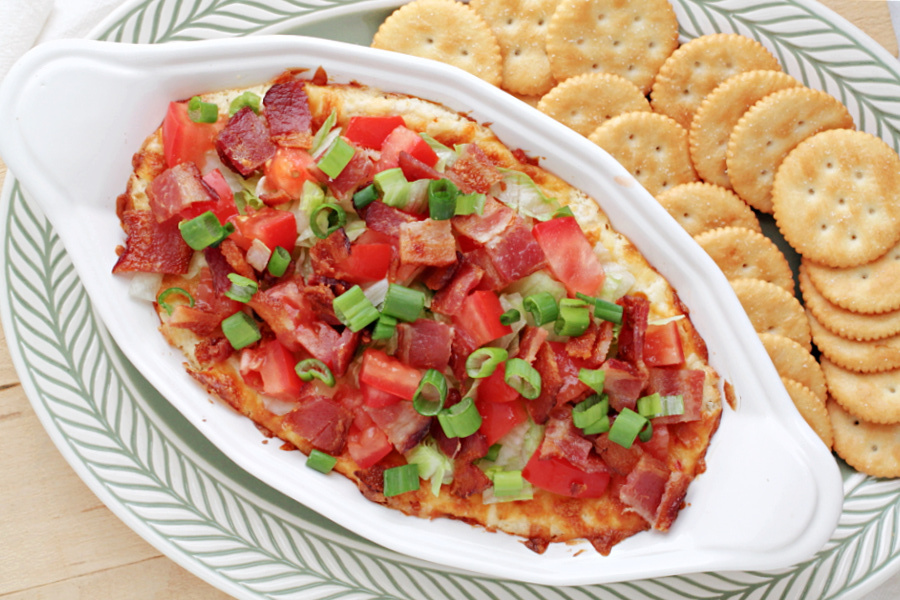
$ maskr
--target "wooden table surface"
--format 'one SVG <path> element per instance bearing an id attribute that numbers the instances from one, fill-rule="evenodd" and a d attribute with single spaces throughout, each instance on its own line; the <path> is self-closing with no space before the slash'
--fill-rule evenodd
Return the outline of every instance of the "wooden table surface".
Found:
<path id="1" fill-rule="evenodd" d="M 224 594 L 185 570 L 151 546 L 125 525 L 90 491 L 63 459 L 43 429 L 29 403 L 12 365 L 4 334 L 0 332 L 0 476 L 0 600 L 69 599 L 89 598 L 93 600 L 168 598 L 184 600 L 228 598 Z M 828 6 L 858 26 L 896 56 L 897 46 L 886 2 L 879 0 L 821 0 Z M 5 165 L 0 161 L 0 185 L 6 173 Z"/>

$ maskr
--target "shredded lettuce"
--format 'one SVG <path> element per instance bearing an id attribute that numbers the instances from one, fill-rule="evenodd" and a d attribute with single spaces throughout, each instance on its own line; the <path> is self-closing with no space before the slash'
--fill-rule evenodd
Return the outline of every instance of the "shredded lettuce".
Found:
<path id="1" fill-rule="evenodd" d="M 458 158 L 459 154 L 457 150 L 452 149 L 441 143 L 425 132 L 418 133 L 438 156 L 438 161 L 434 167 L 438 172 L 443 172 Z"/>
<path id="2" fill-rule="evenodd" d="M 311 156 L 315 159 L 329 147 L 336 137 L 340 135 L 341 129 L 334 129 L 337 117 L 336 110 L 331 112 L 314 136 L 310 152 Z"/>
<path id="3" fill-rule="evenodd" d="M 493 479 L 493 474 L 499 471 L 522 470 L 525 466 L 540 444 L 544 434 L 544 426 L 538 425 L 530 419 L 517 425 L 498 442 L 502 445 L 495 461 L 482 460 L 479 465 L 489 478 Z M 526 481 L 520 494 L 499 497 L 494 495 L 492 489 L 486 490 L 483 495 L 483 502 L 487 504 L 532 499 L 533 489 L 531 484 Z"/>
<path id="4" fill-rule="evenodd" d="M 453 461 L 438 449 L 436 441 L 429 437 L 405 454 L 408 463 L 417 465 L 420 477 L 431 482 L 431 491 L 434 496 L 439 496 L 441 485 L 452 483 Z"/>
<path id="5" fill-rule="evenodd" d="M 500 168 L 504 178 L 493 186 L 490 193 L 500 201 L 521 214 L 543 221 L 551 219 L 560 206 L 558 201 L 545 195 L 541 189 L 527 174 L 514 170 Z"/>
<path id="6" fill-rule="evenodd" d="M 562 283 L 555 279 L 546 271 L 542 269 L 522 278 L 508 286 L 506 292 L 516 292 L 523 298 L 533 294 L 545 291 L 549 293 L 558 301 L 568 295 L 565 287 Z"/>

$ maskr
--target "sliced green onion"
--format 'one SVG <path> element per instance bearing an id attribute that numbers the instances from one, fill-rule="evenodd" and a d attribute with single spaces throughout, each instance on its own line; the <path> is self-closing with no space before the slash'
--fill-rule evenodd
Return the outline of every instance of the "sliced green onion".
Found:
<path id="1" fill-rule="evenodd" d="M 641 430 L 638 435 L 639 440 L 644 443 L 649 442 L 652 437 L 653 433 L 653 426 L 652 421 L 648 420 L 644 427 Z"/>
<path id="2" fill-rule="evenodd" d="M 218 244 L 234 231 L 234 225 L 230 223 L 223 226 L 216 215 L 211 211 L 207 211 L 187 221 L 179 222 L 179 229 L 184 240 L 193 250 L 201 250 Z"/>
<path id="3" fill-rule="evenodd" d="M 306 462 L 306 466 L 326 474 L 331 472 L 337 462 L 337 458 L 314 448 L 308 456 Z"/>
<path id="4" fill-rule="evenodd" d="M 449 179 L 429 180 L 427 191 L 429 210 L 429 215 L 432 220 L 446 220 L 454 216 L 456 208 L 456 200 L 460 190 Z"/>
<path id="5" fill-rule="evenodd" d="M 355 152 L 355 148 L 339 136 L 318 161 L 317 164 L 318 168 L 332 179 L 338 177 L 354 156 Z"/>
<path id="6" fill-rule="evenodd" d="M 221 324 L 222 331 L 234 349 L 238 350 L 248 346 L 262 338 L 257 323 L 247 314 L 239 311 L 223 320 Z"/>
<path id="7" fill-rule="evenodd" d="M 524 298 L 523 305 L 526 310 L 532 314 L 535 322 L 538 326 L 555 321 L 559 315 L 559 307 L 555 297 L 549 292 L 543 291 L 529 295 Z"/>
<path id="8" fill-rule="evenodd" d="M 335 386 L 335 379 L 333 373 L 323 361 L 312 358 L 299 361 L 295 366 L 295 371 L 301 380 L 306 382 L 310 381 L 314 378 L 318 379 L 330 387 Z"/>
<path id="9" fill-rule="evenodd" d="M 315 236 L 320 239 L 325 239 L 330 235 L 345 225 L 347 218 L 346 213 L 342 207 L 337 204 L 329 202 L 325 202 L 316 207 L 312 212 L 310 218 L 310 226 Z M 324 218 L 326 221 L 326 229 L 322 229 L 321 221 L 325 212 Z"/>
<path id="10" fill-rule="evenodd" d="M 538 371 L 525 360 L 518 358 L 511 358 L 505 362 L 505 382 L 520 394 L 527 399 L 535 399 L 541 394 L 541 377 Z"/>
<path id="11" fill-rule="evenodd" d="M 557 209 L 551 218 L 568 217 L 574 217 L 574 214 L 570 206 L 566 205 Z"/>
<path id="12" fill-rule="evenodd" d="M 409 200 L 410 185 L 402 171 L 399 167 L 387 169 L 376 174 L 373 179 L 374 184 L 381 197 L 384 204 L 401 209 L 405 208 Z"/>
<path id="13" fill-rule="evenodd" d="M 609 401 L 607 395 L 593 394 L 591 396 L 575 405 L 572 412 L 573 422 L 575 426 L 581 429 L 593 426 L 604 417 L 607 416 L 609 409 Z"/>
<path id="14" fill-rule="evenodd" d="M 359 285 L 354 286 L 333 300 L 333 306 L 337 318 L 354 332 L 359 331 L 380 317 L 379 312 L 363 292 Z"/>
<path id="15" fill-rule="evenodd" d="M 393 337 L 398 322 L 395 318 L 385 314 L 381 314 L 377 321 L 372 333 L 372 339 L 375 340 L 389 339 Z"/>
<path id="16" fill-rule="evenodd" d="M 504 470 L 495 472 L 492 477 L 493 485 L 493 494 L 499 497 L 515 495 L 521 492 L 524 486 L 524 481 L 521 470 L 512 470 L 508 471 Z"/>
<path id="17" fill-rule="evenodd" d="M 482 347 L 472 352 L 467 359 L 465 367 L 468 376 L 476 379 L 485 378 L 493 374 L 499 364 L 507 360 L 508 356 L 507 350 L 501 348 L 489 347 Z"/>
<path id="18" fill-rule="evenodd" d="M 166 300 L 171 296 L 176 295 L 180 295 L 186 298 L 190 307 L 194 306 L 195 302 L 194 298 L 184 289 L 177 287 L 172 287 L 161 292 L 157 298 L 158 305 L 165 310 L 167 314 L 171 315 L 174 309 Z"/>
<path id="19" fill-rule="evenodd" d="M 459 402 L 451 407 L 442 409 L 437 416 L 443 431 L 448 438 L 463 438 L 473 434 L 481 427 L 482 422 L 482 418 L 471 396 L 467 396 Z"/>
<path id="20" fill-rule="evenodd" d="M 603 391 L 605 380 L 605 371 L 602 369 L 590 369 L 580 368 L 578 378 L 581 382 L 591 388 L 594 392 L 599 394 Z"/>
<path id="21" fill-rule="evenodd" d="M 373 202 L 378 199 L 378 191 L 373 183 L 355 192 L 352 198 L 353 205 L 357 210 L 361 210 Z"/>
<path id="22" fill-rule="evenodd" d="M 420 483 L 418 466 L 413 463 L 391 468 L 385 470 L 383 476 L 383 492 L 384 496 L 389 497 L 395 496 L 406 492 L 418 490 Z"/>
<path id="23" fill-rule="evenodd" d="M 436 416 L 442 409 L 448 393 L 448 385 L 445 376 L 439 371 L 435 369 L 428 369 L 423 376 L 412 399 L 413 406 L 418 413 L 424 416 Z"/>
<path id="24" fill-rule="evenodd" d="M 193 96 L 188 103 L 188 115 L 191 121 L 198 123 L 215 123 L 218 119 L 218 106 L 214 103 L 205 102 L 198 96 Z"/>
<path id="25" fill-rule="evenodd" d="M 235 194 L 234 196 L 235 204 L 240 215 L 247 215 L 247 208 L 259 209 L 263 207 L 264 203 L 250 190 L 244 189 Z"/>
<path id="26" fill-rule="evenodd" d="M 489 461 L 496 461 L 499 455 L 502 445 L 498 443 L 494 443 L 496 444 L 491 445 L 487 453 L 483 458 Z"/>
<path id="27" fill-rule="evenodd" d="M 241 109 L 248 106 L 256 113 L 259 113 L 261 99 L 260 96 L 250 91 L 246 91 L 241 94 L 232 100 L 229 106 L 229 116 L 232 116 Z"/>
<path id="28" fill-rule="evenodd" d="M 685 409 L 682 395 L 672 395 L 662 396 L 657 392 L 646 396 L 642 397 L 637 400 L 637 412 L 642 416 L 648 419 L 683 414 Z"/>
<path id="29" fill-rule="evenodd" d="M 623 306 L 598 298 L 585 295 L 577 292 L 576 297 L 590 304 L 594 305 L 594 316 L 604 320 L 612 322 L 615 324 L 621 324 L 623 316 Z"/>
<path id="30" fill-rule="evenodd" d="M 280 246 L 276 246 L 271 256 L 267 266 L 267 269 L 270 274 L 276 277 L 281 277 L 286 272 L 291 260 L 291 255 L 286 249 Z"/>
<path id="31" fill-rule="evenodd" d="M 574 337 L 582 335 L 588 328 L 591 322 L 591 312 L 587 304 L 580 299 L 564 298 L 559 302 L 559 315 L 554 324 L 554 332 L 558 335 Z"/>
<path id="32" fill-rule="evenodd" d="M 474 214 L 483 215 L 484 207 L 486 200 L 486 194 L 474 192 L 469 194 L 461 194 L 457 196 L 456 201 L 455 215 L 467 215 Z"/>
<path id="33" fill-rule="evenodd" d="M 500 323 L 506 326 L 511 325 L 521 319 L 521 313 L 515 309 L 511 309 L 504 312 L 499 318 Z"/>
<path id="34" fill-rule="evenodd" d="M 631 447 L 640 432 L 648 422 L 648 420 L 634 411 L 628 408 L 624 408 L 613 422 L 609 432 L 609 439 L 614 442 L 627 449 Z"/>
<path id="35" fill-rule="evenodd" d="M 249 302 L 252 297 L 258 290 L 258 284 L 254 281 L 248 278 L 242 276 L 236 273 L 229 273 L 227 276 L 231 284 L 230 288 L 224 292 L 225 296 L 233 300 L 244 303 Z"/>
<path id="36" fill-rule="evenodd" d="M 391 283 L 388 288 L 382 309 L 382 313 L 395 318 L 401 321 L 409 322 L 413 322 L 420 316 L 425 304 L 425 295 L 422 291 L 416 290 L 397 284 Z"/>
<path id="37" fill-rule="evenodd" d="M 610 421 L 608 415 L 604 415 L 600 420 L 586 427 L 582 428 L 582 433 L 585 435 L 594 435 L 604 433 L 610 431 Z"/>

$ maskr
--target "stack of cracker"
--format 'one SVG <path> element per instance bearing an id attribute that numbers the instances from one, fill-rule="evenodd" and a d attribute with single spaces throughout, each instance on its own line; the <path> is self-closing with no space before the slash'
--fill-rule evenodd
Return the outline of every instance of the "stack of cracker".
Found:
<path id="1" fill-rule="evenodd" d="M 900 197 L 900 157 L 878 139 L 856 131 L 849 111 L 833 96 L 807 87 L 783 71 L 776 58 L 759 42 L 737 34 L 707 34 L 679 46 L 677 16 L 667 0 L 471 0 L 468 5 L 452 0 L 414 0 L 391 15 L 375 35 L 373 46 L 441 60 L 460 67 L 500 87 L 585 136 L 615 157 L 710 255 L 730 281 L 800 413 L 823 441 L 856 469 L 878 476 L 900 477 Z M 759 216 L 772 214 L 785 239 L 802 256 L 799 296 L 795 295 L 795 276 L 779 247 L 762 233 Z"/>

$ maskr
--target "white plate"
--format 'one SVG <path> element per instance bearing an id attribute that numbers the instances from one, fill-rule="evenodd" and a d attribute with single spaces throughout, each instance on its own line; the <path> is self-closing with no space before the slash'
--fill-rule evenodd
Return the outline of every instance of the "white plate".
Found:
<path id="1" fill-rule="evenodd" d="M 0 148 L 10 168 L 53 223 L 99 315 L 129 360 L 189 421 L 231 459 L 264 482 L 362 536 L 394 550 L 444 565 L 489 575 L 543 584 L 580 585 L 712 570 L 783 568 L 811 557 L 830 538 L 842 509 L 841 479 L 833 457 L 800 418 L 727 281 L 706 254 L 620 166 L 590 142 L 497 89 L 446 65 L 347 44 L 303 37 L 261 36 L 150 46 L 67 40 L 38 46 L 13 68 L 0 91 Z M 169 101 L 203 91 L 261 83 L 287 68 L 323 66 L 334 81 L 357 81 L 434 100 L 488 123 L 506 144 L 544 158 L 542 165 L 598 200 L 618 230 L 627 235 L 678 291 L 708 346 L 712 365 L 736 388 L 738 411 L 727 408 L 707 456 L 708 471 L 692 484 L 685 508 L 669 534 L 641 533 L 615 547 L 609 557 L 600 556 L 587 545 L 554 545 L 543 555 L 532 554 L 516 537 L 492 534 L 452 520 L 421 521 L 366 501 L 342 476 L 326 477 L 303 467 L 299 453 L 280 452 L 275 444 L 263 445 L 255 426 L 220 403 L 211 403 L 181 367 L 182 358 L 158 335 L 156 317 L 146 304 L 129 298 L 127 279 L 109 275 L 122 235 L 113 206 L 130 172 L 130 156 L 157 125 Z"/>

